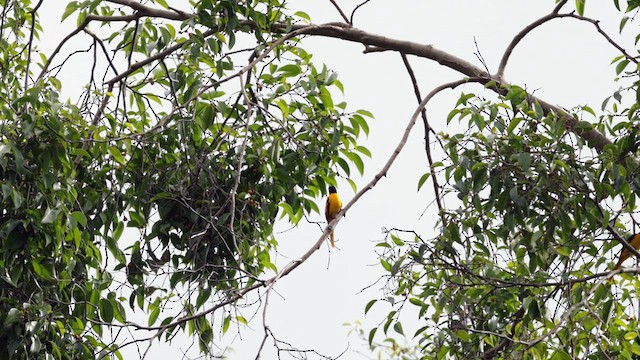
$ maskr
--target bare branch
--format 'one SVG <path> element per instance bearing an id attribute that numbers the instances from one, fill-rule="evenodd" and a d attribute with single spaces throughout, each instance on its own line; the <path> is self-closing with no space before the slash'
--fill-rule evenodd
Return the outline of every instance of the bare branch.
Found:
<path id="1" fill-rule="evenodd" d="M 360 43 L 366 46 L 409 54 L 433 60 L 444 66 L 459 72 L 471 78 L 484 78 L 484 83 L 493 82 L 498 86 L 490 88 L 501 95 L 510 84 L 503 80 L 501 76 L 487 74 L 486 71 L 460 58 L 429 45 L 389 38 L 376 34 L 365 32 L 359 29 L 339 24 L 326 24 L 322 26 L 293 26 L 294 31 L 303 30 L 298 34 L 304 34 L 331 37 Z M 599 151 L 603 150 L 605 145 L 612 143 L 605 135 L 594 129 L 575 128 L 578 121 L 574 116 L 569 114 L 561 107 L 553 105 L 530 94 L 526 99 L 532 103 L 538 102 L 546 115 L 554 113 L 568 130 L 587 141 L 588 144 Z"/>
<path id="2" fill-rule="evenodd" d="M 353 24 L 353 22 L 354 16 L 357 10 L 372 0 L 366 0 L 356 6 L 355 7 L 353 10 L 351 14 L 350 19 L 348 22 L 349 24 Z"/>
<path id="3" fill-rule="evenodd" d="M 330 1 L 337 10 L 346 23 L 350 24 L 350 20 L 349 19 L 340 7 L 336 2 L 335 0 L 330 0 Z"/>
<path id="4" fill-rule="evenodd" d="M 106 0 L 112 3 L 126 6 L 140 13 L 140 16 L 145 16 L 149 17 L 162 18 L 173 20 L 186 20 L 196 15 L 182 11 L 178 10 L 172 8 L 173 11 L 168 11 L 163 9 L 153 8 L 142 4 L 142 3 L 132 0 Z"/>
<path id="5" fill-rule="evenodd" d="M 444 225 L 445 222 L 444 209 L 440 195 L 440 189 L 433 164 L 433 159 L 430 144 L 430 133 L 434 132 L 429 123 L 425 107 L 421 111 L 421 116 L 423 121 L 425 134 L 424 138 L 425 140 L 425 149 L 428 161 L 434 192 L 435 199 L 439 210 L 439 214 Z M 406 69 L 410 77 L 416 97 L 420 101 L 422 97 L 414 72 L 408 60 L 407 56 L 403 53 L 401 53 L 402 59 Z"/>
<path id="6" fill-rule="evenodd" d="M 25 73 L 24 88 L 26 92 L 28 85 L 29 73 L 29 69 L 31 61 L 32 49 L 33 41 L 35 33 L 35 26 L 36 22 L 37 12 L 44 0 L 40 0 L 36 5 L 30 12 L 31 16 L 31 23 L 29 39 L 28 45 L 27 56 L 27 60 Z"/>
<path id="7" fill-rule="evenodd" d="M 628 54 L 625 49 L 614 41 L 607 33 L 603 31 L 599 24 L 599 21 L 582 16 L 580 16 L 572 12 L 562 14 L 558 13 L 559 9 L 567 2 L 564 0 L 557 5 L 551 13 L 538 19 L 520 31 L 512 40 L 503 54 L 498 70 L 495 76 L 501 78 L 502 78 L 509 59 L 513 51 L 520 41 L 533 30 L 550 20 L 558 18 L 565 18 L 567 17 L 589 22 L 595 26 L 597 30 L 605 39 L 628 59 L 634 63 L 638 63 L 637 59 Z"/>
<path id="8" fill-rule="evenodd" d="M 507 65 L 509 59 L 513 51 L 520 41 L 533 30 L 548 21 L 563 16 L 558 14 L 556 10 L 559 10 L 562 4 L 561 2 L 551 13 L 544 16 L 538 19 L 523 29 L 517 34 L 516 34 L 512 40 L 509 44 L 504 52 L 499 65 L 498 70 L 495 76 L 501 78 L 504 76 L 504 72 Z"/>

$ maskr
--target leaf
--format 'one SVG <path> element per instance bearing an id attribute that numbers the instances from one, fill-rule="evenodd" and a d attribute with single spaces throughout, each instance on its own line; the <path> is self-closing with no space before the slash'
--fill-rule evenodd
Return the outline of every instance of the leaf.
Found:
<path id="1" fill-rule="evenodd" d="M 404 335 L 403 329 L 401 324 L 400 322 L 396 322 L 393 327 L 394 330 L 401 335 Z"/>
<path id="2" fill-rule="evenodd" d="M 365 174 L 364 173 L 364 164 L 361 157 L 357 154 L 353 152 L 345 152 L 347 151 L 343 152 L 349 159 L 353 163 L 357 166 L 356 167 L 361 175 Z"/>
<path id="3" fill-rule="evenodd" d="M 386 260 L 382 259 L 380 261 L 383 267 L 386 271 L 391 271 L 392 267 Z"/>
<path id="4" fill-rule="evenodd" d="M 518 125 L 523 119 L 522 117 L 515 117 L 510 123 L 508 127 L 507 128 L 507 133 L 509 134 L 513 134 L 513 132 Z"/>
<path id="5" fill-rule="evenodd" d="M 227 315 L 223 321 L 222 333 L 225 334 L 228 330 L 230 326 L 231 321 L 231 317 L 229 314 L 228 317 Z"/>
<path id="6" fill-rule="evenodd" d="M 62 16 L 61 21 L 63 21 L 80 7 L 77 1 L 72 1 L 70 2 L 69 2 Z"/>
<path id="7" fill-rule="evenodd" d="M 418 185 L 418 189 L 419 191 L 429 177 L 432 175 L 430 174 L 432 173 L 428 172 L 424 174 L 423 174 L 419 180 Z"/>
<path id="8" fill-rule="evenodd" d="M 4 320 L 3 325 L 5 327 L 7 327 L 12 324 L 17 322 L 23 314 L 16 308 L 11 308 L 8 312 Z"/>
<path id="9" fill-rule="evenodd" d="M 160 312 L 160 308 L 157 306 L 155 306 L 151 311 L 150 316 L 149 314 L 148 324 L 149 326 L 153 326 L 153 325 L 157 320 L 159 316 Z"/>
<path id="10" fill-rule="evenodd" d="M 309 15 L 305 12 L 301 11 L 298 11 L 294 13 L 294 17 L 295 16 L 299 17 L 305 20 L 305 22 L 310 23 L 311 21 L 311 19 Z"/>
<path id="11" fill-rule="evenodd" d="M 278 71 L 282 73 L 283 76 L 288 77 L 294 77 L 300 74 L 301 73 L 301 69 L 299 65 L 292 64 L 288 64 L 279 68 Z"/>
<path id="12" fill-rule="evenodd" d="M 74 211 L 71 215 L 78 223 L 84 227 L 88 226 L 87 225 L 87 218 L 85 214 L 83 212 L 79 211 Z"/>
<path id="13" fill-rule="evenodd" d="M 369 301 L 365 307 L 364 314 L 365 312 L 365 316 L 371 308 L 378 300 L 376 299 Z"/>
<path id="14" fill-rule="evenodd" d="M 330 110 L 334 108 L 334 104 L 330 93 L 324 86 L 320 90 L 320 98 L 325 108 L 325 109 Z"/>
<path id="15" fill-rule="evenodd" d="M 43 218 L 42 221 L 43 224 L 53 223 L 57 218 L 59 213 L 62 211 L 58 209 L 54 209 L 48 208 L 47 209 Z"/>
<path id="16" fill-rule="evenodd" d="M 626 24 L 630 18 L 624 15 L 620 22 L 619 29 L 619 33 L 623 33 L 622 32 Z"/>
<path id="17" fill-rule="evenodd" d="M 619 75 L 623 72 L 629 63 L 630 61 L 627 59 L 623 59 L 625 60 L 620 61 L 616 67 L 616 74 Z"/>
<path id="18" fill-rule="evenodd" d="M 114 315 L 113 308 L 111 302 L 107 299 L 104 298 L 100 300 L 99 305 L 99 310 L 101 319 L 106 322 L 109 323 L 113 320 Z"/>
<path id="19" fill-rule="evenodd" d="M 122 154 L 119 149 L 114 146 L 110 146 L 108 150 L 108 152 L 114 159 L 117 162 L 121 165 L 125 165 L 127 163 L 126 162 Z"/>
<path id="20" fill-rule="evenodd" d="M 357 113 L 366 116 L 372 119 L 374 118 L 373 114 L 372 113 L 368 111 L 363 109 L 360 109 L 355 112 Z"/>
<path id="21" fill-rule="evenodd" d="M 586 0 L 576 0 L 576 8 L 578 15 L 582 16 L 584 15 L 584 11 L 585 5 Z"/>
<path id="22" fill-rule="evenodd" d="M 372 328 L 369 333 L 368 337 L 368 341 L 370 348 L 374 349 L 373 348 L 373 340 L 377 331 L 377 328 Z"/>

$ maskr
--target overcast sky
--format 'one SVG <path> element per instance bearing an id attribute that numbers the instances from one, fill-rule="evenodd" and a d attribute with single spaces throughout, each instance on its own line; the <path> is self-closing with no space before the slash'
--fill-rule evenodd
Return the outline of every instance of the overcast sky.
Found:
<path id="1" fill-rule="evenodd" d="M 278 338 L 302 349 L 314 349 L 324 355 L 334 357 L 347 349 L 346 359 L 366 358 L 366 346 L 359 338 L 346 336 L 349 329 L 344 323 L 362 321 L 367 329 L 381 321 L 390 308 L 378 303 L 368 317 L 364 317 L 364 306 L 371 299 L 381 297 L 380 283 L 360 292 L 383 275 L 373 245 L 384 238 L 383 228 L 415 229 L 427 238 L 433 236 L 437 212 L 429 184 L 417 193 L 417 181 L 427 170 L 422 127 L 418 124 L 414 129 L 410 141 L 386 177 L 350 211 L 336 229 L 337 249 L 322 248 L 291 274 L 278 282 L 270 299 L 268 318 L 269 325 Z M 536 19 L 550 12 L 556 2 L 550 0 L 398 1 L 373 0 L 358 11 L 354 22 L 356 27 L 389 37 L 429 44 L 479 65 L 475 54 L 477 45 L 491 72 L 495 72 L 503 50 L 518 31 Z M 588 103 L 598 112 L 602 100 L 619 86 L 613 82 L 615 71 L 609 62 L 618 54 L 595 31 L 592 25 L 568 19 L 554 20 L 531 33 L 516 49 L 506 72 L 506 81 L 534 90 L 544 100 L 567 108 Z M 365 177 L 354 176 L 354 180 L 361 185 L 369 181 L 391 154 L 416 106 L 412 87 L 399 55 L 395 53 L 362 54 L 362 45 L 331 39 L 309 39 L 302 44 L 314 57 L 315 64 L 323 63 L 336 71 L 345 87 L 344 99 L 352 110 L 362 108 L 371 111 L 377 119 L 370 121 L 371 134 L 363 143 L 373 152 L 373 158 L 366 161 Z M 283 222 L 277 226 L 279 244 L 278 267 L 304 253 L 319 237 L 322 229 L 304 222 L 296 229 Z M 260 314 L 254 318 L 249 329 L 240 329 L 242 339 L 232 336 L 216 337 L 222 347 L 231 343 L 232 352 L 226 352 L 230 359 L 254 358 L 262 336 L 262 318 Z M 423 95 L 439 84 L 460 78 L 459 74 L 430 61 L 411 57 L 411 61 L 418 77 Z M 61 27 L 59 20 L 64 6 L 49 5 L 52 11 L 43 12 L 44 50 L 49 53 L 62 36 L 71 30 L 76 19 L 67 20 Z M 428 106 L 429 120 L 436 131 L 455 132 L 457 124 L 447 129 L 445 116 L 453 107 L 461 88 L 435 98 Z M 328 0 L 297 0 L 289 2 L 289 9 L 306 11 L 316 23 L 342 20 Z M 617 39 L 619 16 L 610 1 L 587 2 L 586 15 L 602 19 L 604 29 Z M 148 358 L 179 358 L 190 343 L 178 343 L 168 346 L 155 342 Z M 354 194 L 345 182 L 339 182 L 339 192 L 346 203 Z M 270 338 L 262 359 L 276 358 Z M 358 1 L 338 1 L 348 14 Z M 416 327 L 404 320 L 405 333 L 411 334 Z M 481 91 L 479 87 L 467 86 L 464 92 Z M 313 214 L 310 220 L 323 221 L 323 216 Z M 124 352 L 133 357 L 137 353 Z M 574 6 L 571 0 L 566 8 Z"/>

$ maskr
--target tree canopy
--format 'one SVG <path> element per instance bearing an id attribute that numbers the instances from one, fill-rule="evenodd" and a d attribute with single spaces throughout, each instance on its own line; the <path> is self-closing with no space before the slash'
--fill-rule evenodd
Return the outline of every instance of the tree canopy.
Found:
<path id="1" fill-rule="evenodd" d="M 61 34 L 53 53 L 40 52 L 44 0 L 3 0 L 0 24 L 0 255 L 0 345 L 0 358 L 52 358 L 59 359 L 122 358 L 125 348 L 156 339 L 170 343 L 178 333 L 190 336 L 204 356 L 215 357 L 215 334 L 227 332 L 232 323 L 243 327 L 249 321 L 239 309 L 251 297 L 266 314 L 273 287 L 313 255 L 347 212 L 385 177 L 419 121 L 423 122 L 426 167 L 415 183 L 434 198 L 427 226 L 414 229 L 390 229 L 376 246 L 386 282 L 380 296 L 363 305 L 366 314 L 383 300 L 393 308 L 377 327 L 354 329 L 379 357 L 399 359 L 441 358 L 630 359 L 640 355 L 636 267 L 612 271 L 611 254 L 621 247 L 640 255 L 625 239 L 637 229 L 635 195 L 640 194 L 637 117 L 640 99 L 637 52 L 600 27 L 598 18 L 585 17 L 585 0 L 549 2 L 549 13 L 515 33 L 497 68 L 471 62 L 433 46 L 358 29 L 353 18 L 369 1 L 348 9 L 331 0 L 337 15 L 335 23 L 315 24 L 307 13 L 279 0 L 205 0 L 176 4 L 161 0 L 143 2 L 124 0 L 68 1 L 62 20 L 77 24 L 70 34 Z M 567 108 L 509 81 L 505 72 L 514 49 L 537 28 L 558 20 L 590 24 L 592 37 L 602 39 L 619 54 L 612 60 L 620 89 L 599 103 Z M 412 82 L 417 107 L 396 147 L 379 172 L 358 189 L 353 177 L 362 173 L 370 151 L 361 141 L 375 124 L 372 112 L 342 102 L 345 87 L 329 64 L 316 63 L 303 41 L 314 36 L 364 46 L 365 53 L 395 52 Z M 329 185 L 349 184 L 356 194 L 306 252 L 279 269 L 272 259 L 279 246 L 273 223 L 283 219 L 295 225 L 321 212 Z M 424 89 L 410 65 L 416 61 L 435 62 L 458 73 L 459 79 Z M 426 108 L 436 95 L 449 88 L 461 94 L 449 115 L 435 126 Z M 619 32 L 639 38 L 636 17 L 640 1 L 611 2 L 619 12 Z M 287 346 L 286 353 L 296 358 L 335 357 Z M 409 306 L 418 331 L 409 335 L 403 326 Z M 123 340 L 121 333 L 145 330 L 153 336 Z M 265 319 L 260 354 L 272 334 Z M 70 44 L 81 37 L 89 40 L 87 48 L 76 50 Z M 86 59 L 78 70 L 71 65 L 77 56 Z M 83 88 L 66 91 L 80 77 Z M 214 324 L 211 314 L 222 314 L 223 322 Z"/>

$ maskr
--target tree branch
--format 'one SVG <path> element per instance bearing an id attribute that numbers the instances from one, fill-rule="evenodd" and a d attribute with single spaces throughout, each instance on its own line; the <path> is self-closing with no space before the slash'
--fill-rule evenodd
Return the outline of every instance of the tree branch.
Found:
<path id="1" fill-rule="evenodd" d="M 433 164 L 433 159 L 430 144 L 430 133 L 434 131 L 429 124 L 425 107 L 421 111 L 421 116 L 423 121 L 425 134 L 424 138 L 425 140 L 425 149 L 427 157 L 434 190 L 434 195 L 442 222 L 445 224 L 444 209 L 440 195 L 440 189 Z M 411 80 L 416 97 L 419 102 L 422 98 L 415 74 L 405 53 L 401 53 L 401 55 L 403 62 Z"/>
<path id="2" fill-rule="evenodd" d="M 177 20 L 181 21 L 186 20 L 196 15 L 192 14 L 182 11 L 178 10 L 172 8 L 172 11 L 150 7 L 142 4 L 142 3 L 132 0 L 106 0 L 112 3 L 126 6 L 140 13 L 140 16 L 146 16 L 150 17 L 163 18 L 171 20 Z"/>

